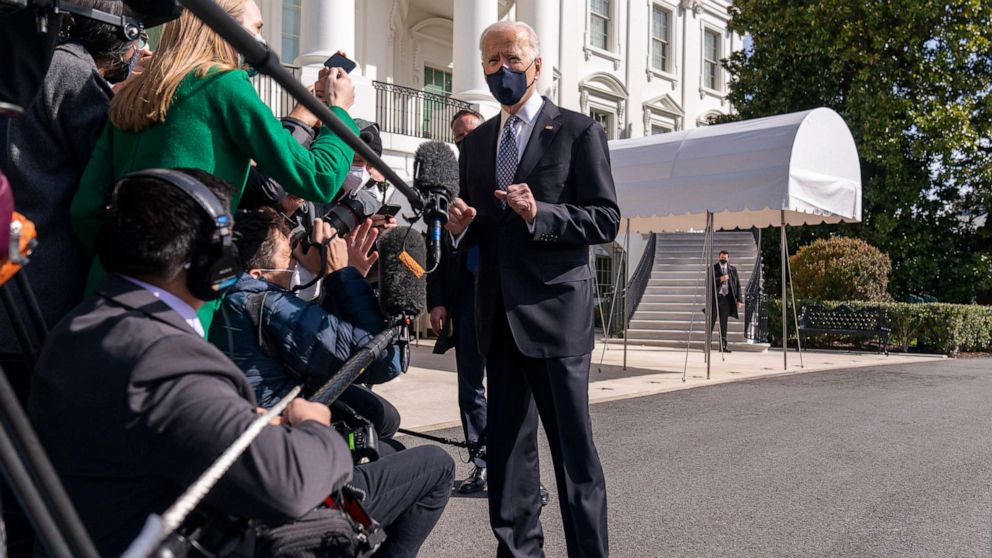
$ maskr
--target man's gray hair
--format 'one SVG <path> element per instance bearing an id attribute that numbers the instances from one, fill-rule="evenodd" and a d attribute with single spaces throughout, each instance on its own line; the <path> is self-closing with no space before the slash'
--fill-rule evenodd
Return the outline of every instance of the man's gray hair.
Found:
<path id="1" fill-rule="evenodd" d="M 485 41 L 488 34 L 495 31 L 506 31 L 511 30 L 524 33 L 532 59 L 540 58 L 540 43 L 537 34 L 531 26 L 524 22 L 507 20 L 497 22 L 490 25 L 482 32 L 479 44 L 480 53 L 483 53 Z"/>

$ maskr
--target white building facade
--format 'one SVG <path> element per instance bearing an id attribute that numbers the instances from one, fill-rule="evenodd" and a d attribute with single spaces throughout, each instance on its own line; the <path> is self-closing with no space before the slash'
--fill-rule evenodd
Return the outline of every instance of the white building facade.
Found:
<path id="1" fill-rule="evenodd" d="M 478 44 L 480 33 L 489 24 L 504 19 L 525 21 L 535 28 L 540 39 L 544 70 L 538 85 L 540 92 L 561 106 L 590 115 L 603 125 L 610 140 L 692 128 L 706 124 L 711 117 L 732 111 L 727 98 L 727 79 L 719 61 L 742 47 L 742 39 L 727 30 L 729 0 L 256 0 L 266 22 L 262 34 L 284 62 L 298 66 L 302 81 L 311 83 L 324 60 L 340 49 L 359 63 L 353 74 L 358 96 L 351 115 L 379 123 L 382 132 L 385 160 L 403 176 L 412 174 L 412 153 L 424 139 L 450 140 L 448 125 L 452 114 L 469 105 L 489 117 L 499 111 L 484 81 Z M 260 92 L 279 114 L 287 103 L 259 83 Z"/>

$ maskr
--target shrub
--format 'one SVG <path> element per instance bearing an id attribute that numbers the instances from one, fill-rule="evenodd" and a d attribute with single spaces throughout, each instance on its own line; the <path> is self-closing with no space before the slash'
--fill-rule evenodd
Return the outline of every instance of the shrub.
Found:
<path id="1" fill-rule="evenodd" d="M 892 269 L 889 257 L 863 240 L 846 237 L 832 237 L 818 240 L 799 249 L 790 259 L 796 296 L 822 300 L 852 300 L 877 301 L 888 300 L 888 276 Z"/>
<path id="2" fill-rule="evenodd" d="M 927 351 L 953 355 L 961 351 L 992 351 L 992 306 L 939 303 L 916 304 L 893 302 L 833 301 L 797 300 L 796 313 L 800 315 L 803 305 L 820 304 L 829 309 L 845 304 L 853 308 L 866 307 L 881 307 L 888 311 L 891 333 L 890 345 L 893 349 Z M 769 343 L 781 347 L 781 303 L 779 299 L 769 300 Z M 790 345 L 794 346 L 796 332 L 791 303 L 788 314 L 788 336 Z M 812 346 L 825 346 L 815 336 L 807 343 Z"/>

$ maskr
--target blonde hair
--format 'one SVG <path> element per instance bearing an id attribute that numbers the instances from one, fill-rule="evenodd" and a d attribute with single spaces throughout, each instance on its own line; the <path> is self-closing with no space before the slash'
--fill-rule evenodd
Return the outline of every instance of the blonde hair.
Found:
<path id="1" fill-rule="evenodd" d="M 225 41 L 185 8 L 179 18 L 165 25 L 159 45 L 145 70 L 127 83 L 110 101 L 109 118 L 112 124 L 121 130 L 137 132 L 154 124 L 164 121 L 178 86 L 188 74 L 195 71 L 199 76 L 203 76 L 212 68 L 223 70 L 236 69 L 239 65 L 238 55 Z M 245 4 L 253 0 L 217 0 L 218 4 L 230 15 L 236 19 L 242 18 Z"/>

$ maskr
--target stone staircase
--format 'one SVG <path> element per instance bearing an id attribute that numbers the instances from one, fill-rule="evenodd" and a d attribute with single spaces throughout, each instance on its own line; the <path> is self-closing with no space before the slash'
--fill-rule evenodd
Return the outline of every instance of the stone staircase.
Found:
<path id="1" fill-rule="evenodd" d="M 629 342 L 633 344 L 680 348 L 688 347 L 702 350 L 708 325 L 702 310 L 704 306 L 705 271 L 711 271 L 720 249 L 730 252 L 730 262 L 737 268 L 743 294 L 754 266 L 758 248 L 751 232 L 715 232 L 713 243 L 713 254 L 703 257 L 704 233 L 658 233 L 654 264 L 647 288 L 632 317 L 628 332 Z M 730 319 L 728 327 L 728 345 L 731 350 L 759 352 L 768 349 L 768 344 L 749 343 L 744 334 L 744 311 L 740 310 L 740 320 Z M 712 348 L 718 349 L 719 337 L 718 328 L 714 327 Z"/>

